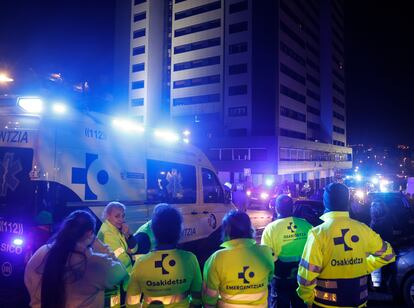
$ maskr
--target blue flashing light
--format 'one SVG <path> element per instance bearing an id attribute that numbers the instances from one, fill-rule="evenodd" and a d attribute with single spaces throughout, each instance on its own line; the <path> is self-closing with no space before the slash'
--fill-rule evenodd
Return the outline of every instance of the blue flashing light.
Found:
<path id="1" fill-rule="evenodd" d="M 17 103 L 19 107 L 20 107 L 27 112 L 35 114 L 40 114 L 43 110 L 43 102 L 40 98 L 36 97 L 19 97 Z"/>
<path id="2" fill-rule="evenodd" d="M 63 114 L 67 112 L 67 105 L 63 103 L 59 102 L 52 104 L 52 109 L 54 113 L 59 114 Z"/>
<path id="3" fill-rule="evenodd" d="M 20 238 L 16 238 L 13 240 L 13 244 L 16 246 L 22 246 L 24 241 L 22 241 L 24 240 Z"/>
<path id="4" fill-rule="evenodd" d="M 273 185 L 274 181 L 272 178 L 267 178 L 265 181 L 265 185 L 269 187 L 271 187 Z"/>
<path id="5" fill-rule="evenodd" d="M 361 182 L 362 180 L 362 176 L 360 174 L 356 174 L 354 177 L 357 182 Z"/>

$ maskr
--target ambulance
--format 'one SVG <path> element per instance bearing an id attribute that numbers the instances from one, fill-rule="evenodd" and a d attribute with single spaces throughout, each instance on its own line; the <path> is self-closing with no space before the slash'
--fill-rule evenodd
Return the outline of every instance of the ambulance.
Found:
<path id="1" fill-rule="evenodd" d="M 202 263 L 219 245 L 221 221 L 224 215 L 234 207 L 218 179 L 213 167 L 204 154 L 177 134 L 160 129 L 150 129 L 130 120 L 117 119 L 98 113 L 78 111 L 61 104 L 52 104 L 36 97 L 18 97 L 9 96 L 0 98 L 0 282 L 0 292 L 4 292 L 20 281 L 26 263 L 35 249 L 45 242 L 55 226 L 72 210 L 85 209 L 93 213 L 99 222 L 105 205 L 111 201 L 120 201 L 126 205 L 126 221 L 133 232 L 150 219 L 155 205 L 164 202 L 174 205 L 183 214 L 184 224 L 180 246 L 195 252 Z"/>

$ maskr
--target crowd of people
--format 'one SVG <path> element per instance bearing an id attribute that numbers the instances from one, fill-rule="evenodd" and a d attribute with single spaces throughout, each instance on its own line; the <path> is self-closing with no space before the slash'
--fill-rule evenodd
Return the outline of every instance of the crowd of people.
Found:
<path id="1" fill-rule="evenodd" d="M 102 224 L 97 234 L 95 218 L 87 211 L 75 211 L 66 218 L 49 242 L 38 249 L 28 262 L 25 272 L 25 284 L 30 294 L 32 307 L 51 308 L 76 307 L 293 307 L 363 307 L 367 304 L 369 274 L 395 260 L 395 255 L 390 244 L 384 240 L 368 226 L 349 217 L 349 191 L 343 184 L 335 183 L 327 186 L 323 195 L 325 213 L 321 218 L 324 222 L 315 228 L 305 220 L 293 216 L 293 201 L 288 195 L 280 195 L 276 201 L 277 219 L 266 226 L 261 239 L 261 244 L 257 244 L 249 216 L 245 212 L 233 210 L 226 214 L 222 222 L 222 248 L 211 255 L 204 265 L 203 272 L 194 254 L 177 248 L 182 230 L 183 218 L 176 208 L 168 204 L 160 204 L 155 207 L 152 219 L 133 235 L 125 221 L 125 206 L 118 202 L 111 202 L 105 207 Z M 381 211 L 381 207 L 375 207 L 375 211 Z M 131 257 L 138 252 L 139 258 Z M 148 237 L 141 237 L 144 232 Z"/>

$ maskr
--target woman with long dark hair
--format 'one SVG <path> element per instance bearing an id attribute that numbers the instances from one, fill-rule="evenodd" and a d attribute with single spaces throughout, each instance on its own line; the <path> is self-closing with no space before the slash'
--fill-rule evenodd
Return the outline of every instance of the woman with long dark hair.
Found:
<path id="1" fill-rule="evenodd" d="M 25 284 L 30 294 L 32 307 L 51 308 L 90 307 L 104 307 L 104 290 L 118 284 L 127 274 L 123 265 L 110 253 L 109 249 L 98 240 L 95 240 L 95 219 L 91 214 L 85 211 L 75 211 L 64 220 L 59 230 L 51 239 L 49 243 L 40 247 L 28 262 L 25 272 Z"/>

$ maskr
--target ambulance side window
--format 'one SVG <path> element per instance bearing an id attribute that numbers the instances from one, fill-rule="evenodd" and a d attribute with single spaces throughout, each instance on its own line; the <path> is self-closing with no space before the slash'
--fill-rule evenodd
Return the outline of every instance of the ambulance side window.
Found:
<path id="1" fill-rule="evenodd" d="M 147 160 L 147 201 L 153 203 L 165 202 L 178 204 L 189 203 L 196 203 L 196 170 L 194 166 L 168 162 L 153 160 Z"/>
<path id="2" fill-rule="evenodd" d="M 202 181 L 203 189 L 204 203 L 224 203 L 224 195 L 222 187 L 215 174 L 215 173 L 210 170 L 203 168 L 202 169 Z"/>

